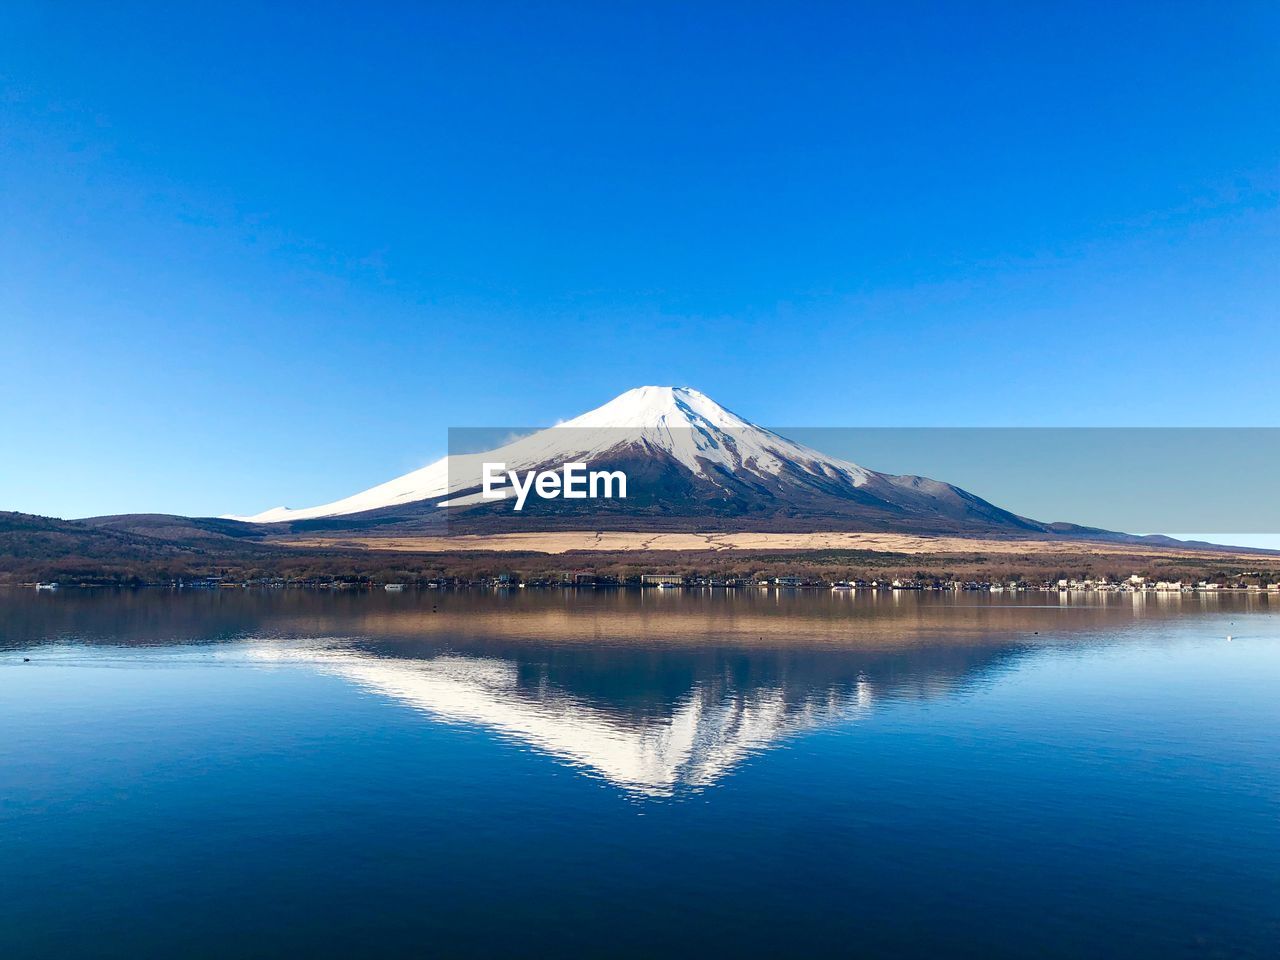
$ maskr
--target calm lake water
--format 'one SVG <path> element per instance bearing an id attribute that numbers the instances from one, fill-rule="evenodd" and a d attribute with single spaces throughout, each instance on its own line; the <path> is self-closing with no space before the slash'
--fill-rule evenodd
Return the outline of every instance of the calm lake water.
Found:
<path id="1" fill-rule="evenodd" d="M 0 592 L 0 957 L 68 957 L 725 955 L 939 957 L 1280 957 L 1280 597 L 1168 598 L 660 591 L 471 593 L 127 592 Z"/>

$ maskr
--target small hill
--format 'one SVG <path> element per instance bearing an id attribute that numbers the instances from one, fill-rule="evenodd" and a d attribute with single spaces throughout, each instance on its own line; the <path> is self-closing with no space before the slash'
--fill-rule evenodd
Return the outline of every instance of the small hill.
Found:
<path id="1" fill-rule="evenodd" d="M 98 583 L 122 583 L 161 580 L 209 572 L 253 540 L 252 535 L 238 531 L 232 521 L 209 521 L 154 515 L 95 518 L 91 520 L 67 520 L 13 512 L 0 512 L 0 582 L 28 582 L 39 580 Z"/>

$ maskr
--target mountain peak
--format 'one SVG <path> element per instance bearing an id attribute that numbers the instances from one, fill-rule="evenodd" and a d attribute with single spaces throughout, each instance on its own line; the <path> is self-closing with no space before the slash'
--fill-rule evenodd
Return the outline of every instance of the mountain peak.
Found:
<path id="1" fill-rule="evenodd" d="M 728 410 L 701 392 L 688 386 L 648 386 L 637 387 L 622 393 L 606 404 L 559 425 L 563 427 L 602 429 L 607 428 L 634 429 L 710 427 L 722 430 L 750 429 L 749 422 Z"/>
<path id="2" fill-rule="evenodd" d="M 829 457 L 748 422 L 692 387 L 651 385 L 633 388 L 587 413 L 511 442 L 487 453 L 452 456 L 339 501 L 300 510 L 279 507 L 251 517 L 232 517 L 260 522 L 312 519 L 381 510 L 433 500 L 436 506 L 480 503 L 479 487 L 483 461 L 502 462 L 508 470 L 555 467 L 568 462 L 593 462 L 626 449 L 642 452 L 646 458 L 664 458 L 696 479 L 706 482 L 726 496 L 733 482 L 776 484 L 826 484 L 849 490 L 864 486 L 876 475 L 855 464 Z"/>

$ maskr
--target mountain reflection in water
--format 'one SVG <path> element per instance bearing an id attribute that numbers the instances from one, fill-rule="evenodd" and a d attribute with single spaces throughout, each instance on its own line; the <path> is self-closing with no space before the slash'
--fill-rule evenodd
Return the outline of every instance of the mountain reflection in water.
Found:
<path id="1" fill-rule="evenodd" d="M 249 641 L 238 648 L 256 660 L 316 669 L 445 722 L 474 725 L 557 758 L 631 793 L 658 797 L 709 787 L 749 756 L 810 730 L 854 720 L 881 700 L 944 695 L 976 682 L 1035 645 L 1103 642 L 1121 620 L 1129 633 L 1185 612 L 1183 605 L 1103 596 L 1084 602 L 1040 594 L 1008 599 L 980 595 L 776 593 L 541 592 L 510 595 L 434 592 L 390 596 L 240 591 L 169 593 L 121 593 L 108 605 L 88 595 L 8 597 L 0 645 L 12 648 L 34 640 L 138 646 Z"/>
<path id="2" fill-rule="evenodd" d="M 445 655 L 423 660 L 394 659 L 347 651 L 309 651 L 297 655 L 275 648 L 259 652 L 264 658 L 286 660 L 296 655 L 322 669 L 447 722 L 475 724 L 535 748 L 638 794 L 667 797 L 680 787 L 701 788 L 712 784 L 747 756 L 800 731 L 854 717 L 872 703 L 872 686 L 863 676 L 829 687 L 804 690 L 769 684 L 743 687 L 721 674 L 695 680 L 690 691 L 677 702 L 650 710 L 631 710 L 546 683 L 523 683 L 521 664 L 512 660 Z"/>
<path id="3" fill-rule="evenodd" d="M 653 956 L 1083 957 L 1274 956 L 1278 933 L 1280 729 L 1280 597 L 961 595 L 735 591 L 312 592 L 308 591 L 0 591 L 0 957 L 418 956 L 428 947 L 442 956 Z"/>

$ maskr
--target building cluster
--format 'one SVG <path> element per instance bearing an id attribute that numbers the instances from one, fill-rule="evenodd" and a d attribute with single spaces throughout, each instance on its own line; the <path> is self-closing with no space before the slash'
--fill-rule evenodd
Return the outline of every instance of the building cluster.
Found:
<path id="1" fill-rule="evenodd" d="M 222 575 L 177 579 L 159 585 L 188 590 L 239 588 L 301 588 L 339 590 L 384 589 L 394 593 L 410 587 L 430 589 L 460 588 L 519 589 L 598 589 L 621 588 L 658 589 L 698 588 L 857 591 L 923 591 L 1013 593 L 1031 591 L 1064 593 L 1205 594 L 1234 591 L 1280 595 L 1280 584 L 1257 572 L 1245 572 L 1211 581 L 1162 580 L 1135 574 L 1123 579 L 1093 578 L 1064 578 L 1038 581 L 1012 580 L 1004 582 L 929 578 L 900 578 L 833 580 L 815 576 L 783 575 L 765 577 L 692 575 L 675 572 L 652 572 L 620 577 L 585 571 L 575 571 L 527 577 L 515 572 L 476 577 L 432 577 L 390 582 L 371 576 L 327 577 L 262 577 L 243 579 Z M 57 589 L 58 583 L 39 583 L 38 589 Z"/>
<path id="2" fill-rule="evenodd" d="M 1234 578 L 1226 578 L 1223 582 L 1203 580 L 1192 582 L 1161 580 L 1152 580 L 1136 574 L 1122 581 L 1059 579 L 1053 588 L 1060 591 L 1077 592 L 1138 592 L 1177 593 L 1231 591 L 1280 592 L 1280 583 L 1263 583 L 1256 573 L 1243 573 Z M 1250 584 L 1249 579 L 1257 580 Z"/>
<path id="3" fill-rule="evenodd" d="M 1056 592 L 1160 593 L 1239 591 L 1280 593 L 1280 583 L 1247 582 L 1246 578 L 1257 578 L 1257 574 L 1244 573 L 1221 582 L 1192 582 L 1156 580 L 1135 574 L 1121 581 L 1099 578 L 996 582 L 988 581 L 904 578 L 832 580 L 819 577 L 783 575 L 762 578 L 748 577 L 715 577 L 657 572 L 620 578 L 584 572 L 573 572 L 554 577 L 521 579 L 516 573 L 467 581 L 450 581 L 447 585 L 507 588 L 538 588 L 561 587 L 588 588 L 756 588 L 782 590 L 883 591 L 983 591 L 995 593 L 1031 591 Z"/>

